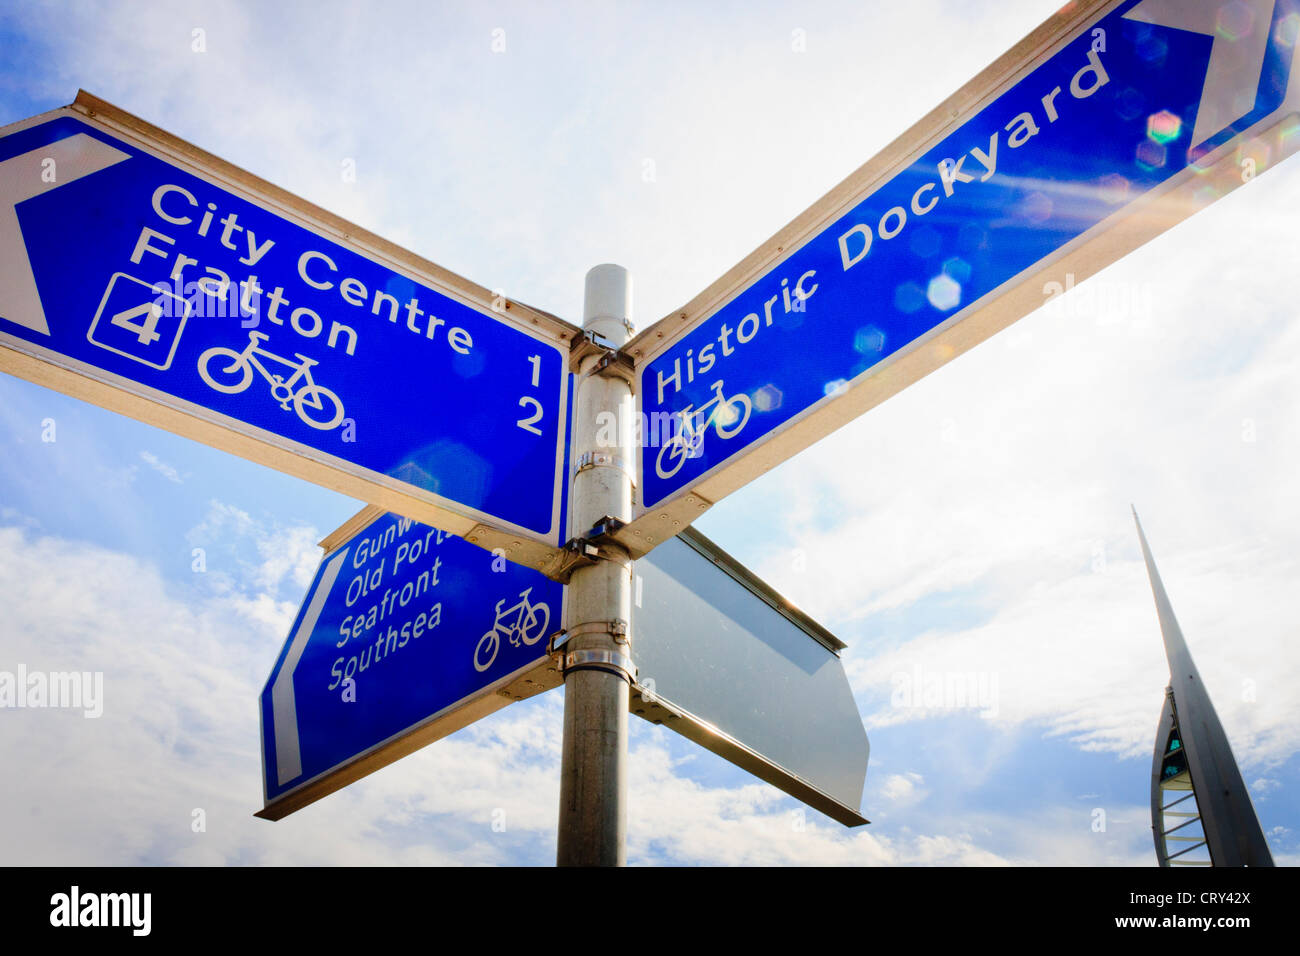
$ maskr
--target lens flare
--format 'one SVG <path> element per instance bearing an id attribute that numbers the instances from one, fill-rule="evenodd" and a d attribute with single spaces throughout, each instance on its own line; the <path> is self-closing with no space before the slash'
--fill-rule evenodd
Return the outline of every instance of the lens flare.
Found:
<path id="1" fill-rule="evenodd" d="M 768 412 L 780 408 L 783 400 L 783 393 L 773 385 L 769 384 L 757 389 L 753 395 L 753 406 L 761 412 Z"/>
<path id="2" fill-rule="evenodd" d="M 1117 98 L 1116 112 L 1123 119 L 1127 121 L 1136 120 L 1146 109 L 1146 97 L 1139 91 L 1129 86 Z"/>
<path id="3" fill-rule="evenodd" d="M 1152 171 L 1164 167 L 1167 159 L 1165 146 L 1150 139 L 1146 139 L 1139 144 L 1136 151 L 1136 162 L 1138 166 L 1148 171 Z"/>
<path id="4" fill-rule="evenodd" d="M 1279 21 L 1276 32 L 1276 36 L 1279 43 L 1288 47 L 1293 47 L 1300 36 L 1300 13 L 1293 12 L 1288 14 Z"/>
<path id="5" fill-rule="evenodd" d="M 1234 0 L 1220 8 L 1216 22 L 1216 32 L 1221 36 L 1230 40 L 1238 40 L 1252 33 L 1254 29 L 1254 13 L 1248 5 L 1240 0 Z"/>
<path id="6" fill-rule="evenodd" d="M 857 330 L 854 340 L 854 349 L 858 352 L 865 355 L 873 355 L 881 352 L 884 348 L 885 338 L 883 331 L 873 325 L 867 325 Z"/>
<path id="7" fill-rule="evenodd" d="M 1148 137 L 1155 142 L 1163 145 L 1177 139 L 1181 133 L 1182 127 L 1182 122 L 1179 116 L 1167 110 L 1162 110 L 1148 117 L 1147 131 Z"/>
<path id="8" fill-rule="evenodd" d="M 1202 207 L 1208 205 L 1222 196 L 1222 191 L 1218 188 L 1211 184 L 1207 184 L 1198 188 L 1193 195 L 1193 200 L 1197 207 Z"/>
<path id="9" fill-rule="evenodd" d="M 1241 159 L 1238 163 L 1239 167 L 1243 165 L 1247 159 L 1252 160 L 1255 172 L 1261 172 L 1271 167 L 1274 161 L 1272 144 L 1262 138 L 1258 138 L 1244 146 L 1240 152 Z"/>
<path id="10" fill-rule="evenodd" d="M 1019 204 L 1018 209 L 1020 215 L 1031 223 L 1042 223 L 1050 217 L 1053 211 L 1053 203 L 1050 197 L 1041 192 L 1036 191 L 1026 196 Z"/>
<path id="11" fill-rule="evenodd" d="M 946 274 L 940 274 L 929 281 L 927 292 L 927 299 L 933 307 L 942 311 L 948 311 L 957 307 L 961 300 L 961 285 L 951 277 Z"/>
<path id="12" fill-rule="evenodd" d="M 895 307 L 903 313 L 910 314 L 915 312 L 924 306 L 926 299 L 925 291 L 918 285 L 912 282 L 908 282 L 899 285 L 895 291 L 894 300 Z"/>
<path id="13" fill-rule="evenodd" d="M 959 283 L 964 283 L 970 278 L 971 270 L 970 264 L 960 257 L 951 257 L 943 262 L 942 272 Z"/>
<path id="14" fill-rule="evenodd" d="M 1149 63 L 1157 65 L 1163 62 L 1168 52 L 1168 47 L 1164 40 L 1154 36 L 1149 36 L 1137 44 L 1137 54 Z"/>
<path id="15" fill-rule="evenodd" d="M 1127 198 L 1131 184 L 1126 178 L 1118 174 L 1112 173 L 1100 178 L 1100 198 L 1107 204 L 1115 205 L 1124 202 Z"/>
<path id="16" fill-rule="evenodd" d="M 1300 116 L 1293 114 L 1282 121 L 1278 128 L 1278 143 L 1282 156 L 1286 156 L 1296 149 L 1300 147 Z"/>
<path id="17" fill-rule="evenodd" d="M 963 224 L 960 228 L 958 236 L 958 248 L 969 252 L 987 248 L 988 242 L 987 232 L 980 226 L 974 223 L 969 222 Z"/>

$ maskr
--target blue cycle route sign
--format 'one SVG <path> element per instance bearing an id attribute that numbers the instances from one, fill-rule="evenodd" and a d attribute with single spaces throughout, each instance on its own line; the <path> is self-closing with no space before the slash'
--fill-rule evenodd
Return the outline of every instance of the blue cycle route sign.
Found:
<path id="1" fill-rule="evenodd" d="M 644 509 L 653 509 L 710 480 L 700 497 L 712 501 L 736 488 L 1068 287 L 1076 273 L 1089 274 L 1296 150 L 1300 139 L 1294 51 L 1300 39 L 1300 2 L 1293 0 L 1127 0 L 1065 8 L 1040 43 L 1027 41 L 1003 74 L 971 83 L 977 96 L 952 100 L 951 114 L 923 121 L 896 154 L 856 173 L 861 192 L 828 196 L 823 214 L 792 226 L 700 297 L 697 314 L 679 313 L 683 328 L 641 358 L 638 391 L 643 426 L 649 427 L 640 460 Z M 762 463 L 745 465 L 745 454 L 793 429 Z M 1061 275 L 1041 270 L 1055 261 Z"/>
<path id="2" fill-rule="evenodd" d="M 366 774 L 513 701 L 559 684 L 558 675 L 547 671 L 548 639 L 562 624 L 564 585 L 441 531 L 377 509 L 367 509 L 365 524 L 326 553 L 260 698 L 266 807 L 257 815 L 276 820 Z"/>
<path id="3" fill-rule="evenodd" d="M 142 133 L 143 123 L 110 125 L 99 110 L 67 108 L 0 130 L 0 367 L 364 498 L 464 531 L 476 523 L 553 546 L 560 542 L 569 377 L 561 322 L 548 329 L 474 297 L 484 291 L 381 242 L 354 242 L 347 225 L 188 147 Z"/>

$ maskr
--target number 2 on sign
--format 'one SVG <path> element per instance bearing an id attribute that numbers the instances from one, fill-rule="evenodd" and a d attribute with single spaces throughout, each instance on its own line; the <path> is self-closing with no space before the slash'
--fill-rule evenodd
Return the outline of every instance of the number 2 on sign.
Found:
<path id="1" fill-rule="evenodd" d="M 533 425 L 543 417 L 543 406 L 537 399 L 530 396 L 524 396 L 519 399 L 518 406 L 526 410 L 533 409 L 534 413 L 530 416 L 525 416 L 517 421 L 517 426 L 536 435 L 543 435 L 542 431 Z M 534 355 L 529 357 L 528 361 L 532 366 L 532 374 L 531 383 L 533 387 L 539 387 L 540 381 L 541 355 Z"/>
<path id="2" fill-rule="evenodd" d="M 543 407 L 537 399 L 527 396 L 519 399 L 519 406 L 526 409 L 535 408 L 535 413 L 530 417 L 521 418 L 517 422 L 518 427 L 540 436 L 543 432 L 533 424 L 543 418 Z"/>

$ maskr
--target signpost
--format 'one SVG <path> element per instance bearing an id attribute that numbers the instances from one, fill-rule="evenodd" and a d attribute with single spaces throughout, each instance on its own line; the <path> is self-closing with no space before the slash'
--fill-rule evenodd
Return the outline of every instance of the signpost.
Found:
<path id="1" fill-rule="evenodd" d="M 671 541 L 711 504 L 1300 148 L 1300 0 L 1096 0 L 1069 5 L 687 306 L 631 341 L 631 279 L 617 265 L 588 273 L 583 332 L 543 313 L 503 300 L 83 94 L 73 106 L 0 130 L 0 368 L 367 500 L 373 506 L 326 541 L 328 553 L 261 698 L 267 803 L 260 815 L 276 819 L 503 705 L 566 682 L 558 859 L 562 864 L 623 862 L 627 711 L 664 723 L 846 824 L 858 824 L 869 745 L 831 637 L 698 534 Z M 607 426 L 628 417 L 637 403 L 640 450 L 627 429 Z"/>
<path id="2" fill-rule="evenodd" d="M 261 695 L 265 808 L 257 814 L 274 821 L 512 702 L 559 685 L 558 674 L 548 666 L 548 638 L 560 626 L 564 587 L 534 570 L 512 564 L 448 534 L 376 508 L 367 508 L 322 543 L 327 552 Z"/>
<path id="3" fill-rule="evenodd" d="M 467 536 L 484 547 L 502 547 L 513 561 L 545 568 L 562 542 L 570 378 L 566 359 L 574 328 L 459 278 L 82 93 L 74 105 L 0 130 L 0 369 Z"/>
<path id="4" fill-rule="evenodd" d="M 1300 0 L 1112 0 L 1069 5 L 680 311 L 648 329 L 625 347 L 636 361 L 642 443 L 639 460 L 641 502 L 637 517 L 618 537 L 637 555 L 670 538 L 715 502 L 1214 200 L 1249 181 L 1300 147 L 1300 85 L 1295 47 L 1300 40 Z"/>

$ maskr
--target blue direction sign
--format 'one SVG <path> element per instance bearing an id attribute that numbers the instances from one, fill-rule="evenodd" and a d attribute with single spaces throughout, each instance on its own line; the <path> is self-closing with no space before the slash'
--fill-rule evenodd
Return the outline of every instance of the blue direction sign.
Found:
<path id="1" fill-rule="evenodd" d="M 562 626 L 563 586 L 530 569 L 513 564 L 447 533 L 377 509 L 366 509 L 350 524 L 357 530 L 331 544 L 260 697 L 266 807 L 257 815 L 275 820 L 513 701 L 558 685 L 559 675 L 548 669 L 547 638 Z"/>
<path id="2" fill-rule="evenodd" d="M 96 103 L 93 111 L 81 104 L 0 130 L 0 368 L 108 405 L 366 499 L 464 532 L 478 524 L 553 546 L 560 543 L 569 378 L 567 327 L 447 273 L 136 121 Z"/>
<path id="3" fill-rule="evenodd" d="M 639 399 L 645 436 L 640 464 L 644 509 L 662 510 L 662 503 L 696 489 L 696 509 L 730 492 L 1060 292 L 1280 160 L 1300 145 L 1295 49 L 1300 33 L 1300 0 L 1129 0 L 1068 5 L 1056 17 L 725 278 L 658 327 L 664 344 L 630 349 L 639 358 Z"/>

